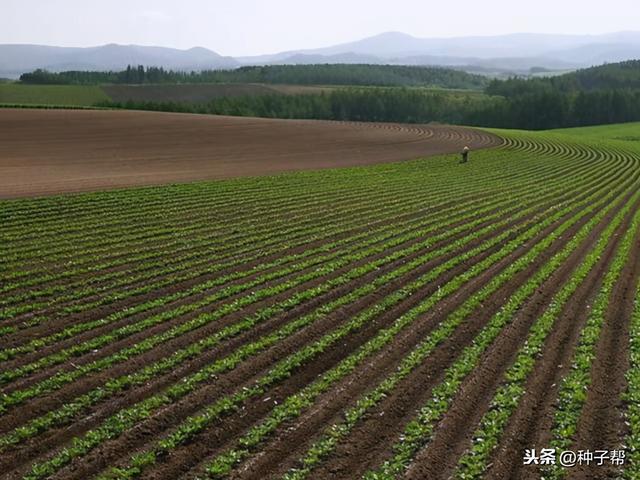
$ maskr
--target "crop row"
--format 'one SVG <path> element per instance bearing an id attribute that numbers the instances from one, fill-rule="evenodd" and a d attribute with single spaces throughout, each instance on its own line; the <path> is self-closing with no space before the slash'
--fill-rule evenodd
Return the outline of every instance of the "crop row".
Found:
<path id="1" fill-rule="evenodd" d="M 119 263 L 114 264 L 110 263 L 104 264 L 103 260 L 102 263 L 98 265 L 92 264 L 91 271 L 97 271 L 100 269 L 112 267 L 119 265 Z M 409 202 L 408 208 L 406 207 L 403 209 L 406 211 L 415 211 L 415 205 L 421 203 L 417 203 L 414 199 L 412 202 L 412 197 L 410 194 L 409 198 Z M 125 259 L 120 260 L 120 262 L 127 260 L 127 262 L 134 261 L 138 261 L 147 258 L 151 254 L 147 253 L 147 257 L 140 258 L 136 258 L 130 259 L 128 255 Z M 67 269 L 65 272 L 65 277 L 70 275 L 75 272 L 73 269 L 69 269 L 67 264 Z M 49 275 L 46 277 L 41 278 L 41 282 L 45 278 L 48 280 L 54 280 L 59 278 L 55 276 Z M 462 203 L 466 201 L 465 196 L 460 197 L 458 190 L 458 197 Z M 248 235 L 248 232 L 244 231 L 243 230 L 242 235 Z M 35 279 L 31 279 L 29 285 L 32 285 Z M 152 258 L 156 258 L 158 254 L 154 253 Z M 5 290 L 11 286 L 7 284 L 4 288 Z M 424 198 L 420 198 L 417 200 L 422 200 L 423 203 L 426 199 Z M 448 198 L 456 198 L 455 196 L 449 195 Z M 392 194 L 397 196 L 397 191 Z M 309 212 L 304 212 L 308 217 Z M 222 240 L 225 238 L 223 237 L 217 240 Z M 379 201 L 383 199 L 379 198 L 376 200 Z M 391 194 L 388 198 L 393 198 Z M 344 214 L 344 212 L 335 212 L 340 213 Z M 303 214 L 301 218 L 305 218 Z M 290 219 L 288 220 L 292 221 L 295 219 Z M 277 229 L 273 229 L 273 231 L 277 231 Z M 352 205 L 351 207 L 353 210 L 354 208 Z M 464 187 L 468 187 L 466 184 Z M 385 201 L 385 207 L 387 202 Z"/>
<path id="2" fill-rule="evenodd" d="M 47 338 L 43 338 L 32 340 L 29 344 L 2 352 L 2 359 L 5 360 L 14 356 L 19 353 L 26 353 L 49 344 L 54 341 L 70 337 L 99 325 L 104 325 L 109 322 L 105 319 L 102 320 L 79 324 L 57 333 Z M 499 201 L 495 201 L 484 208 L 476 209 L 471 209 L 470 213 L 476 217 L 482 217 L 485 222 L 505 214 L 509 211 L 505 210 L 492 215 L 486 216 L 486 213 L 492 211 L 495 205 L 499 205 Z M 220 277 L 214 281 L 206 282 L 191 289 L 188 293 L 192 294 L 215 285 L 222 285 L 227 281 L 242 277 L 238 274 Z M 403 241 L 407 241 L 417 237 L 424 236 L 432 230 L 427 229 L 415 232 L 410 235 L 406 234 L 399 237 L 395 237 L 392 244 L 386 244 L 387 248 L 398 245 Z M 298 255 L 298 258 L 310 256 L 318 252 L 330 251 L 335 248 L 341 247 L 345 242 L 339 241 L 332 244 L 326 244 L 317 249 L 307 251 L 302 254 Z M 450 224 L 469 217 L 462 214 L 448 218 Z M 174 294 L 169 297 L 173 300 L 186 296 L 186 291 L 185 294 Z M 246 288 L 251 288 L 263 282 L 257 281 L 251 281 Z M 477 220 L 463 226 L 467 228 L 472 228 L 479 223 Z M 373 243 L 386 239 L 379 236 L 369 240 Z M 461 232 L 463 228 L 457 228 L 453 230 L 449 230 L 449 234 Z M 540 195 L 535 195 L 539 201 L 545 198 L 544 192 L 540 192 Z M 161 304 L 160 299 L 153 299 L 154 306 Z M 293 268 L 288 268 L 281 276 L 292 272 Z M 319 257 L 318 261 L 326 261 L 330 258 Z M 195 306 L 196 305 L 204 305 L 211 302 L 204 303 L 200 302 L 193 306 L 193 308 L 199 308 Z M 135 307 L 135 311 L 142 311 L 141 305 Z M 75 346 L 73 355 L 77 354 L 79 346 Z M 184 314 L 192 308 L 190 304 L 187 310 L 182 309 Z M 111 315 L 118 320 L 123 316 Z M 270 274 L 267 279 L 275 278 L 273 274 Z M 279 259 L 276 263 L 282 263 L 283 259 Z M 446 216 L 448 212 L 444 211 L 442 216 Z M 348 253 L 348 250 L 342 250 L 342 253 Z M 90 349 L 97 348 L 93 344 Z M 358 246 L 364 247 L 367 243 Z M 253 269 L 247 273 L 255 272 Z M 439 215 L 432 220 L 435 221 Z M 571 196 L 571 191 L 567 193 Z M 234 291 L 242 291 L 237 289 Z"/>
<path id="3" fill-rule="evenodd" d="M 355 368 L 357 362 L 391 342 L 394 336 L 418 317 L 430 309 L 444 296 L 450 295 L 459 288 L 467 275 L 472 277 L 492 265 L 500 258 L 520 246 L 525 239 L 552 223 L 556 218 L 548 217 L 546 221 L 538 224 L 527 232 L 505 245 L 500 251 L 475 265 L 471 269 L 442 287 L 438 293 L 427 300 L 404 316 L 399 318 L 390 329 L 384 330 L 376 337 L 365 345 L 357 354 L 344 361 L 348 365 L 350 360 L 357 359 L 356 363 L 347 368 L 342 363 L 326 374 L 318 382 L 311 385 L 288 399 L 275 410 L 272 417 L 268 418 L 265 422 L 251 430 L 239 442 L 243 449 L 234 449 L 222 456 L 213 463 L 210 470 L 219 474 L 229 468 L 236 462 L 249 453 L 249 445 L 254 445 L 275 428 L 280 422 L 298 415 L 302 406 L 310 404 L 314 398 L 340 378 Z M 191 423 L 199 423 L 199 416 L 188 420 L 171 435 L 169 439 L 178 437 L 181 441 L 162 441 L 165 448 L 168 446 L 172 448 L 185 441 L 184 434 L 185 430 L 192 432 Z M 147 464 L 150 460 L 149 452 L 145 452 L 132 460 L 134 472 L 141 468 L 141 462 Z M 460 316 L 457 321 L 440 330 L 440 337 L 436 336 L 440 341 L 446 337 L 465 316 Z M 527 258 L 517 263 L 518 267 L 523 268 L 531 260 Z M 506 273 L 502 279 L 503 283 L 508 277 Z M 478 299 L 475 307 L 479 304 L 482 299 Z M 154 457 L 161 453 L 156 452 Z M 224 398 L 218 402 L 224 402 Z"/>
<path id="4" fill-rule="evenodd" d="M 468 453 L 462 457 L 456 477 L 462 480 L 479 478 L 486 472 L 491 452 L 497 445 L 509 419 L 525 392 L 525 384 L 535 365 L 537 359 L 541 354 L 547 337 L 554 327 L 563 307 L 587 276 L 601 257 L 606 247 L 613 238 L 619 222 L 612 222 L 602 234 L 596 245 L 589 253 L 551 302 L 549 306 L 531 329 L 529 336 L 520 350 L 514 363 L 504 375 L 505 381 L 497 391 L 488 412 L 483 418 L 479 428 L 474 435 L 474 443 Z M 640 212 L 635 215 L 630 229 L 628 229 L 609 272 L 615 271 L 621 262 L 625 261 L 628 254 L 631 241 L 640 220 Z"/>
<path id="5" fill-rule="evenodd" d="M 359 420 L 372 408 L 388 395 L 398 382 L 412 372 L 437 345 L 431 336 L 410 353 L 400 365 L 397 371 L 380 383 L 377 388 L 356 403 L 356 405 L 343 414 L 345 421 L 331 426 L 319 441 L 313 444 L 307 453 L 300 461 L 300 467 L 289 472 L 287 478 L 291 480 L 306 478 L 313 468 L 317 465 L 336 448 L 338 442 L 346 437 Z M 524 287 L 505 303 L 502 311 L 498 313 L 474 341 L 476 345 L 487 345 L 510 320 L 510 312 L 515 312 L 526 299 L 551 272 L 561 264 L 562 257 L 558 256 L 529 281 L 528 287 Z M 496 277 L 476 295 L 470 298 L 444 321 L 442 325 L 453 322 L 454 326 L 471 313 L 492 293 L 503 284 L 511 279 L 515 273 L 523 268 L 538 254 L 549 246 L 554 237 L 548 237 L 545 241 L 538 245 L 529 253 L 528 257 L 523 257 Z M 397 453 L 395 463 L 389 462 L 378 472 L 370 472 L 367 476 L 373 479 L 382 478 L 393 478 L 402 471 L 405 461 L 411 457 L 417 446 L 408 444 L 403 441 L 396 447 Z M 414 424 L 410 424 L 405 431 L 405 440 L 417 442 L 418 438 L 424 436 L 425 432 L 417 427 L 427 427 L 427 425 L 417 425 L 414 431 Z M 467 349 L 457 364 L 468 366 L 471 349 Z M 440 342 L 447 338 L 452 332 L 451 327 L 443 330 L 442 335 L 434 337 Z M 603 214 L 603 212 L 582 229 L 583 237 L 588 230 Z M 455 366 L 448 370 L 449 378 L 456 378 L 451 374 L 457 370 Z M 565 255 L 570 251 L 571 244 L 564 248 Z M 485 342 L 478 341 L 485 336 Z M 440 396 L 438 401 L 445 401 Z"/>
<path id="6" fill-rule="evenodd" d="M 232 333 L 237 335 L 237 329 L 243 330 L 253 327 L 259 322 L 263 322 L 286 309 L 290 309 L 311 297 L 316 296 L 340 285 L 345 285 L 369 272 L 373 272 L 389 261 L 401 259 L 405 252 L 399 251 L 394 254 L 352 270 L 332 280 L 299 293 L 290 298 L 262 310 L 238 323 L 218 332 L 211 337 L 201 340 L 195 345 L 176 352 L 170 357 L 171 361 L 161 361 L 157 364 L 160 368 L 155 365 L 145 368 L 142 375 L 135 382 L 145 381 L 149 379 L 148 372 L 154 372 L 154 376 L 175 367 L 189 358 L 211 348 L 224 337 Z M 448 251 L 454 251 L 476 236 L 476 232 L 434 251 L 429 252 L 418 257 L 387 274 L 377 278 L 364 289 L 359 289 L 345 296 L 352 301 L 374 291 L 384 285 Z M 52 383 L 48 380 L 31 390 L 26 391 L 15 396 L 14 402 L 21 401 L 23 395 L 27 396 L 44 387 L 57 388 L 67 379 L 63 378 Z M 21 431 L 32 433 L 36 430 L 40 430 L 51 423 L 47 421 L 42 424 L 33 423 Z M 132 378 L 136 378 L 135 374 L 124 377 L 114 384 L 127 387 L 131 386 Z M 102 399 L 102 395 L 95 394 L 83 397 L 91 400 Z M 492 240 L 484 248 L 497 244 L 504 235 Z M 322 310 L 325 315 L 329 313 L 326 308 Z M 449 262 L 448 268 L 454 267 L 453 263 Z M 496 228 L 486 227 L 487 232 Z M 21 434 L 16 437 L 25 438 L 25 434 Z M 80 402 L 85 408 L 87 402 Z M 5 444 L 4 440 L 0 440 L 0 445 Z M 14 397 L 7 397 L 7 402 L 12 402 L 8 399 Z M 336 308 L 342 304 L 337 302 Z M 96 392 L 103 391 L 99 388 Z"/>
<path id="7" fill-rule="evenodd" d="M 593 229 L 616 204 L 612 203 L 603 209 L 572 238 L 561 251 L 550 260 L 526 283 L 519 288 L 505 303 L 499 312 L 492 318 L 487 327 L 474 339 L 473 344 L 465 349 L 460 357 L 445 373 L 445 380 L 432 390 L 432 399 L 420 409 L 417 417 L 406 426 L 402 439 L 395 444 L 393 458 L 385 462 L 379 470 L 368 473 L 367 478 L 374 480 L 394 478 L 406 469 L 419 450 L 423 448 L 432 437 L 436 423 L 449 408 L 465 378 L 475 369 L 483 354 L 506 325 L 511 322 L 520 305 L 556 270 L 589 235 Z M 630 201 L 616 215 L 613 224 L 619 224 L 633 205 Z"/>

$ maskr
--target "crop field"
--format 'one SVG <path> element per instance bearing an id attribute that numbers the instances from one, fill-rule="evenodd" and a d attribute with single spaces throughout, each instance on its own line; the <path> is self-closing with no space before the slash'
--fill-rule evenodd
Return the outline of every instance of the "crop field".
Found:
<path id="1" fill-rule="evenodd" d="M 330 91 L 332 87 L 289 85 L 241 84 L 181 84 L 177 85 L 106 85 L 101 88 L 114 102 L 125 102 L 130 100 L 137 102 L 168 102 L 205 103 L 217 98 L 243 96 L 285 94 L 283 95 L 314 94 Z"/>
<path id="2" fill-rule="evenodd" d="M 288 95 L 315 94 L 332 90 L 334 87 L 285 85 L 241 84 L 192 84 L 168 85 L 30 85 L 11 83 L 0 83 L 0 105 L 81 106 L 89 107 L 107 101 L 124 102 L 128 101 L 147 102 L 206 103 L 216 98 L 257 95 Z"/>
<path id="3" fill-rule="evenodd" d="M 640 142 L 617 139 L 621 132 L 603 128 L 582 133 L 495 131 L 502 141 L 490 148 L 472 151 L 469 164 L 458 165 L 458 155 L 441 155 L 409 161 L 188 184 L 1 201 L 0 212 L 0 479 L 358 479 L 486 479 L 640 478 Z M 524 450 L 625 450 L 625 463 L 565 469 L 547 465 L 523 465 Z M 464 142 L 493 135 L 453 129 Z"/>
<path id="4" fill-rule="evenodd" d="M 2 104 L 15 105 L 36 105 L 67 106 L 92 106 L 100 102 L 111 100 L 100 86 L 48 85 L 25 85 L 9 83 L 6 84 L 0 84 L 0 107 Z"/>

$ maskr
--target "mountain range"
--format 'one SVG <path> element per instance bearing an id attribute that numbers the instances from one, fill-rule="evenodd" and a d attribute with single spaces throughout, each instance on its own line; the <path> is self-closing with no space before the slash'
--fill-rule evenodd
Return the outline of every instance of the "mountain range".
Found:
<path id="1" fill-rule="evenodd" d="M 124 69 L 129 65 L 161 66 L 168 69 L 181 70 L 193 70 L 234 68 L 240 65 L 235 59 L 222 56 L 206 48 L 196 47 L 187 50 L 150 46 L 108 44 L 103 46 L 84 48 L 35 45 L 5 44 L 0 46 L 0 76 L 13 77 L 40 68 L 56 72 L 68 70 L 92 70 L 103 71 Z"/>
<path id="2" fill-rule="evenodd" d="M 14 77 L 37 68 L 54 71 L 73 70 L 120 70 L 129 65 L 161 66 L 168 69 L 181 70 L 225 69 L 248 65 L 332 63 L 358 63 L 412 65 L 437 65 L 461 68 L 470 71 L 528 73 L 531 69 L 568 70 L 611 62 L 640 58 L 640 32 L 622 32 L 600 35 L 513 34 L 494 36 L 474 36 L 450 38 L 419 38 L 397 32 L 389 32 L 357 41 L 316 49 L 294 50 L 268 55 L 231 58 L 219 55 L 213 51 L 200 47 L 183 50 L 162 47 L 112 44 L 87 48 L 8 44 L 0 45 L 0 76 Z"/>

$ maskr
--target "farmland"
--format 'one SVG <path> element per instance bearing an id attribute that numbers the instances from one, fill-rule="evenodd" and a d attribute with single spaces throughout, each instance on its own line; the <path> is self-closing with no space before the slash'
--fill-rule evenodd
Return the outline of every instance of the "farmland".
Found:
<path id="1" fill-rule="evenodd" d="M 4 110 L 12 114 L 14 132 L 0 143 L 2 158 L 14 159 L 12 185 L 44 167 L 34 162 L 28 175 L 18 169 L 28 157 L 26 125 L 40 132 L 41 157 L 80 166 L 76 177 L 40 179 L 36 189 L 25 181 L 10 195 L 24 197 L 67 192 L 99 164 L 81 165 L 93 153 L 102 163 L 113 157 L 113 139 L 132 129 L 138 135 L 126 146 L 128 165 L 150 150 L 174 167 L 148 183 L 231 177 L 223 180 L 1 201 L 0 207 L 0 479 L 216 479 L 220 478 L 355 479 L 591 478 L 640 478 L 640 147 L 637 124 L 564 131 L 477 131 L 452 127 L 286 122 L 130 112 L 27 112 Z M 208 171 L 198 179 L 183 174 L 209 165 L 193 145 L 213 127 L 265 137 L 297 129 L 279 170 L 261 170 L 256 153 L 247 178 Z M 561 469 L 522 463 L 524 449 L 619 450 L 626 446 L 627 464 Z M 54 125 L 81 119 L 70 132 L 117 118 L 114 137 L 78 135 L 89 140 L 74 147 L 71 137 L 61 139 Z M 180 147 L 198 159 L 181 171 L 169 132 L 181 135 L 196 130 Z M 456 152 L 465 143 L 473 144 L 470 163 L 460 166 Z M 62 115 L 57 123 L 47 116 L 38 130 L 33 115 Z M 345 158 L 345 163 L 319 163 L 321 155 Z M 88 182 L 87 190 L 127 184 Z M 169 129 L 153 123 L 171 120 Z M 240 133 L 231 139 L 241 149 Z M 306 165 L 291 163 L 306 156 Z"/>
<path id="2" fill-rule="evenodd" d="M 274 85 L 252 84 L 183 84 L 181 85 L 103 85 L 102 89 L 110 99 L 116 102 L 172 102 L 205 103 L 217 98 L 226 97 L 273 95 L 316 94 L 331 90 L 331 87 L 306 86 L 302 85 Z"/>
<path id="3" fill-rule="evenodd" d="M 97 86 L 48 85 L 25 85 L 10 83 L 5 84 L 0 84 L 0 105 L 4 104 L 13 105 L 40 105 L 63 106 L 91 106 L 102 101 L 106 101 L 110 100 L 101 87 Z"/>
<path id="4" fill-rule="evenodd" d="M 264 95 L 291 95 L 314 94 L 330 91 L 333 87 L 327 87 L 296 85 L 229 84 L 192 84 L 170 85 L 35 85 L 0 82 L 0 105 L 79 106 L 90 107 L 105 101 L 124 102 L 130 101 L 139 102 L 154 102 L 205 103 L 217 98 Z"/>
<path id="5" fill-rule="evenodd" d="M 264 119 L 124 111 L 84 111 L 16 109 L 0 109 L 0 198 L 48 194 L 142 185 L 149 185 L 335 167 L 345 167 L 411 159 L 426 155 L 457 152 L 467 143 L 474 148 L 500 143 L 497 137 L 467 129 L 432 126 L 414 126 L 387 124 L 268 120 Z"/>

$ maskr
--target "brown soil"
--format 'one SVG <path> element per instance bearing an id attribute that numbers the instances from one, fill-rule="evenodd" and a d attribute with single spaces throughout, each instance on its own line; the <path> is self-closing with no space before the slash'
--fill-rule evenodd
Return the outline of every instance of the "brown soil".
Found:
<path id="1" fill-rule="evenodd" d="M 129 111 L 112 111 L 1 109 L 0 114 L 0 198 L 22 197 L 133 186 L 173 183 L 246 176 L 267 175 L 288 171 L 364 165 L 405 160 L 431 155 L 458 152 L 466 143 L 473 149 L 501 144 L 497 137 L 480 131 L 454 127 L 283 120 Z"/>

